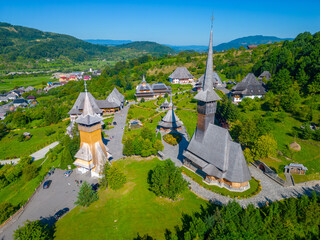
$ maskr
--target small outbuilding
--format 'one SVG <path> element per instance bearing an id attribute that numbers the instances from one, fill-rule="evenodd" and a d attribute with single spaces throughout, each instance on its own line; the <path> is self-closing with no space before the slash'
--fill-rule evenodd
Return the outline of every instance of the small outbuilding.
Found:
<path id="1" fill-rule="evenodd" d="M 301 175 L 305 175 L 306 171 L 308 170 L 303 164 L 291 163 L 290 164 L 285 166 L 285 173 L 297 174 Z"/>

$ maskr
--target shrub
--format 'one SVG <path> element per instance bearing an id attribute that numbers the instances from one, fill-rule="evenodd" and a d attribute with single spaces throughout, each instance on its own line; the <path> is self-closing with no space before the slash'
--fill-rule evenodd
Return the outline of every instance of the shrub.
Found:
<path id="1" fill-rule="evenodd" d="M 17 138 L 17 139 L 19 142 L 23 142 L 25 140 L 25 136 L 23 134 L 19 134 Z"/>
<path id="2" fill-rule="evenodd" d="M 182 139 L 182 138 L 181 134 L 176 132 L 171 132 L 173 133 L 166 134 L 163 138 L 164 141 L 171 145 L 176 145 L 180 143 Z"/>
<path id="3" fill-rule="evenodd" d="M 4 202 L 0 204 L 0 224 L 7 220 L 11 215 L 15 213 L 16 209 L 12 204 L 7 202 Z"/>
<path id="4" fill-rule="evenodd" d="M 87 207 L 93 202 L 98 200 L 98 196 L 97 192 L 93 190 L 91 185 L 85 181 L 80 188 L 80 192 L 79 190 L 77 201 L 74 203 L 76 204 Z"/>
<path id="5" fill-rule="evenodd" d="M 48 136 L 49 136 L 55 133 L 56 131 L 52 129 L 48 129 L 45 131 L 45 135 Z"/>
<path id="6" fill-rule="evenodd" d="M 53 231 L 50 229 L 39 220 L 31 222 L 32 221 L 27 220 L 24 226 L 20 226 L 17 230 L 14 231 L 14 235 L 13 236 L 15 240 L 30 240 L 28 239 L 37 240 L 48 240 L 53 239 Z"/>
<path id="7" fill-rule="evenodd" d="M 185 190 L 188 185 L 187 181 L 183 179 L 180 169 L 174 165 L 174 164 L 169 158 L 162 163 L 159 163 L 154 169 L 150 171 L 149 176 L 150 189 L 158 196 L 167 197 L 171 199 L 175 199 L 177 195 L 181 193 Z"/>
<path id="8" fill-rule="evenodd" d="M 38 169 L 36 165 L 32 164 L 27 166 L 22 170 L 22 177 L 23 177 L 25 181 L 29 181 L 37 176 L 38 172 Z"/>

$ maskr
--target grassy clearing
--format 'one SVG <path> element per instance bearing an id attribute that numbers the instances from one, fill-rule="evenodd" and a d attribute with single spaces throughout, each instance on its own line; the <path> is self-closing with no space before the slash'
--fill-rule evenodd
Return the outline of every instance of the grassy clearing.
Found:
<path id="1" fill-rule="evenodd" d="M 0 91 L 8 91 L 12 90 L 17 86 L 21 86 L 25 87 L 32 86 L 38 89 L 39 88 L 43 88 L 42 82 L 46 82 L 53 81 L 49 78 L 52 76 L 39 76 L 37 77 L 27 77 L 8 79 L 0 79 Z"/>
<path id="2" fill-rule="evenodd" d="M 64 133 L 68 122 L 64 121 L 54 125 L 43 127 L 13 131 L 12 131 L 2 138 L 0 142 L 0 159 L 4 160 L 5 159 L 9 159 L 18 158 L 24 155 L 29 155 L 37 151 L 53 142 L 57 140 L 59 133 Z M 25 132 L 30 132 L 31 136 L 30 140 L 19 142 L 17 137 Z M 46 130 L 50 129 L 52 129 L 56 132 L 50 136 L 46 136 Z"/>
<path id="3" fill-rule="evenodd" d="M 149 109 L 153 109 L 154 110 L 158 108 L 159 107 L 155 105 L 156 100 L 152 100 L 150 101 L 146 101 L 142 103 L 139 103 L 138 106 Z"/>
<path id="4" fill-rule="evenodd" d="M 183 110 L 177 110 L 175 111 L 177 115 L 183 123 L 186 128 L 190 138 L 191 138 L 196 128 L 197 118 L 197 112 L 193 111 Z"/>
<path id="5" fill-rule="evenodd" d="M 209 185 L 203 182 L 203 177 L 182 166 L 182 169 L 183 173 L 190 177 L 195 181 L 201 186 L 213 192 L 215 192 L 219 194 L 233 198 L 237 198 L 239 199 L 252 197 L 260 192 L 261 188 L 259 181 L 253 178 L 249 181 L 250 185 L 250 189 L 247 190 L 243 192 L 234 192 L 230 191 L 225 188 L 221 188 L 217 186 Z"/>
<path id="6" fill-rule="evenodd" d="M 128 181 L 122 189 L 115 191 L 109 189 L 99 191 L 99 200 L 87 208 L 77 207 L 56 223 L 56 228 L 55 239 L 88 239 L 88 235 L 92 239 L 134 239 L 138 234 L 141 236 L 148 233 L 155 239 L 165 239 L 165 235 L 166 228 L 174 233 L 174 226 L 182 226 L 181 218 L 183 213 L 188 214 L 199 211 L 201 206 L 205 206 L 207 202 L 199 198 L 187 189 L 179 198 L 180 200 L 174 202 L 164 198 L 156 197 L 154 193 L 148 190 L 148 185 L 147 180 L 149 171 L 160 161 L 157 158 L 152 160 L 127 158 L 114 163 L 125 172 Z"/>

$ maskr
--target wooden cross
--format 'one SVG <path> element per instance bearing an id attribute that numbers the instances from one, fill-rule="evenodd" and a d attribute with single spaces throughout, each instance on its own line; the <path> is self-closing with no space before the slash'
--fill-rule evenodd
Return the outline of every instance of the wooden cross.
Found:
<path id="1" fill-rule="evenodd" d="M 212 12 L 211 23 L 211 28 L 213 26 L 213 22 L 215 18 L 214 17 L 214 16 Z"/>

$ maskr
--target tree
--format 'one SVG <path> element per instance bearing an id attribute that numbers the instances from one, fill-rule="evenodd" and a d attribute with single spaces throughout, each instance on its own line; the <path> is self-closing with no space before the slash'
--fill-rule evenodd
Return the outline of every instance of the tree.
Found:
<path id="1" fill-rule="evenodd" d="M 175 199 L 177 195 L 181 193 L 185 190 L 188 185 L 187 181 L 183 179 L 180 169 L 174 165 L 174 164 L 169 158 L 162 163 L 159 163 L 154 169 L 150 171 L 149 175 L 150 177 L 149 181 L 150 185 L 150 189 L 158 196 L 162 196 L 167 197 L 171 199 Z"/>
<path id="2" fill-rule="evenodd" d="M 16 209 L 12 204 L 7 202 L 4 202 L 0 204 L 0 224 L 7 220 L 16 210 Z"/>
<path id="3" fill-rule="evenodd" d="M 22 173 L 22 177 L 23 177 L 25 181 L 29 181 L 37 176 L 38 172 L 38 169 L 36 165 L 34 164 L 29 164 L 31 165 L 27 165 L 24 169 L 23 167 Z"/>
<path id="4" fill-rule="evenodd" d="M 74 159 L 71 154 L 68 148 L 64 148 L 61 154 L 61 163 L 60 168 L 65 169 L 67 169 L 68 165 L 71 165 L 74 161 Z"/>
<path id="5" fill-rule="evenodd" d="M 6 125 L 5 123 L 1 122 L 0 123 L 0 141 L 2 137 L 4 137 L 7 132 Z"/>
<path id="6" fill-rule="evenodd" d="M 27 222 L 23 225 L 25 226 L 19 226 L 19 228 L 18 229 L 14 231 L 14 235 L 13 236 L 15 240 L 31 240 L 29 239 L 36 240 L 48 240 L 53 239 L 53 235 L 51 230 L 45 225 L 38 220 L 36 221 L 31 221 L 27 220 Z"/>
<path id="7" fill-rule="evenodd" d="M 105 175 L 107 186 L 114 190 L 117 190 L 121 188 L 126 182 L 126 177 L 124 174 L 118 167 L 114 166 L 110 166 L 106 168 Z M 108 163 L 107 163 L 108 165 L 110 164 Z"/>
<path id="8" fill-rule="evenodd" d="M 258 159 L 259 158 L 264 158 L 274 156 L 276 155 L 277 147 L 277 143 L 271 134 L 267 134 L 259 137 L 255 143 L 252 151 Z"/>
<path id="9" fill-rule="evenodd" d="M 255 142 L 259 135 L 259 131 L 257 128 L 255 121 L 252 119 L 247 119 L 240 125 L 240 129 L 239 136 L 238 138 L 241 143 L 246 146 L 252 146 L 254 142 Z"/>
<path id="10" fill-rule="evenodd" d="M 80 188 L 80 192 L 79 190 L 77 201 L 74 203 L 76 204 L 87 207 L 93 202 L 98 200 L 98 196 L 97 192 L 93 190 L 91 185 L 87 182 L 85 181 Z"/>

